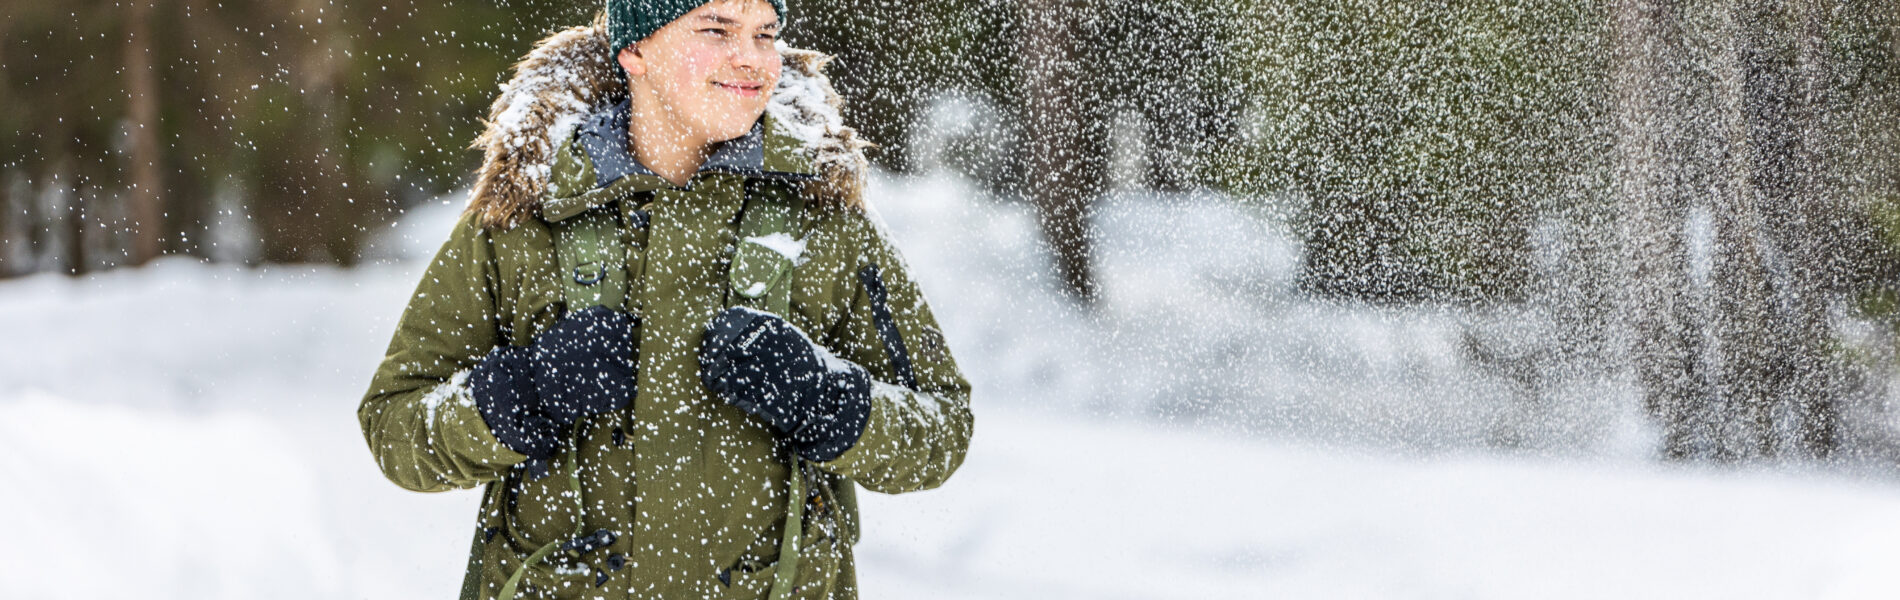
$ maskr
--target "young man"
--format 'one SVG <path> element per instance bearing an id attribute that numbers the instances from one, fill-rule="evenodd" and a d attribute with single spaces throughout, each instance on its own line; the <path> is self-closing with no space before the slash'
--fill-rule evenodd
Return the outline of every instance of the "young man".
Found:
<path id="1" fill-rule="evenodd" d="M 545 39 L 522 63 L 491 111 L 490 127 L 478 142 L 487 154 L 470 205 L 421 280 L 358 412 L 370 448 L 387 478 L 408 490 L 435 491 L 482 486 L 484 493 L 463 598 L 855 598 L 856 486 L 890 494 L 941 486 L 962 462 L 972 429 L 968 386 L 946 349 L 937 323 L 886 232 L 862 204 L 863 144 L 838 120 L 837 98 L 819 71 L 824 56 L 775 46 L 784 10 L 781 0 L 609 0 L 602 20 Z"/>

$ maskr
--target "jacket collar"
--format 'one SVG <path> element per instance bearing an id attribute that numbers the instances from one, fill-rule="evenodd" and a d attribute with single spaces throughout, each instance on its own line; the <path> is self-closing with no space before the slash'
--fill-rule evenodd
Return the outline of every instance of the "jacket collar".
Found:
<path id="1" fill-rule="evenodd" d="M 698 172 L 721 172 L 750 177 L 783 179 L 803 181 L 818 179 L 810 161 L 799 155 L 780 132 L 770 114 L 762 116 L 745 135 L 716 144 Z M 596 189 L 607 187 L 622 178 L 635 175 L 653 177 L 658 176 L 638 161 L 629 147 L 630 100 L 624 100 L 598 110 L 580 127 L 575 140 L 585 151 L 594 168 Z M 772 143 L 768 149 L 767 128 L 772 129 Z"/>
<path id="2" fill-rule="evenodd" d="M 561 153 L 552 166 L 551 184 L 538 207 L 539 218 L 548 222 L 559 222 L 591 209 L 635 194 L 665 189 L 692 189 L 694 182 L 689 180 L 685 188 L 679 188 L 638 162 L 628 147 L 626 129 L 626 101 L 615 105 L 603 107 L 582 124 L 572 142 L 578 151 Z M 752 179 L 775 179 L 796 182 L 818 181 L 821 177 L 798 149 L 797 140 L 779 133 L 774 117 L 767 113 L 759 120 L 748 134 L 719 144 L 696 173 L 724 173 Z"/>

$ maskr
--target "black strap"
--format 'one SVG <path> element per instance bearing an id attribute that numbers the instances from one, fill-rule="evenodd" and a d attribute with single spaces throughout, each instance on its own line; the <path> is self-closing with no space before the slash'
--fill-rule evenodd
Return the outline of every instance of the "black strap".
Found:
<path id="1" fill-rule="evenodd" d="M 905 387 L 913 390 L 918 388 L 908 353 L 889 307 L 888 292 L 881 278 L 880 269 L 876 263 L 868 263 L 858 274 L 869 296 L 875 325 L 883 343 L 888 358 L 899 383 Z"/>

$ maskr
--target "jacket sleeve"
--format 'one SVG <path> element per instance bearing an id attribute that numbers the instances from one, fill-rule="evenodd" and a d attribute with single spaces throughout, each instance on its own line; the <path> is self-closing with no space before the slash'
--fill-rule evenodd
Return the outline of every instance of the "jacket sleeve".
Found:
<path id="1" fill-rule="evenodd" d="M 499 478 L 507 468 L 526 459 L 503 446 L 489 430 L 475 406 L 466 381 L 468 371 L 498 342 L 495 299 L 497 285 L 495 257 L 492 240 L 479 224 L 465 214 L 428 267 L 402 315 L 386 352 L 357 411 L 368 446 L 386 477 L 405 489 L 429 492 L 472 487 Z"/>
<path id="2" fill-rule="evenodd" d="M 899 253 L 878 221 L 867 221 L 861 233 L 863 253 L 852 281 L 856 290 L 845 318 L 834 329 L 833 351 L 868 370 L 874 378 L 870 418 L 860 439 L 836 460 L 818 465 L 823 469 L 849 477 L 867 489 L 883 493 L 898 493 L 935 488 L 943 484 L 963 462 L 972 436 L 973 418 L 970 408 L 970 386 L 951 357 L 937 321 Z M 900 374 L 898 354 L 886 343 L 892 323 L 914 379 L 914 387 L 907 386 Z M 864 275 L 864 269 L 874 269 L 884 292 L 881 299 Z M 881 332 L 878 320 L 887 319 L 887 328 Z M 887 310 L 878 310 L 879 299 Z"/>

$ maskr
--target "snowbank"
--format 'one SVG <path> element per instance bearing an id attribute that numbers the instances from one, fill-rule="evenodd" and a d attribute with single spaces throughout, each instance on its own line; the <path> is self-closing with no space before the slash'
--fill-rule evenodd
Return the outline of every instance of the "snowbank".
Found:
<path id="1" fill-rule="evenodd" d="M 868 535 L 859 548 L 869 596 L 929 599 L 1098 598 L 1420 599 L 1789 598 L 1900 598 L 1900 492 L 1890 484 L 1858 483 L 1792 473 L 1716 473 L 1601 462 L 1540 462 L 1471 456 L 1413 459 L 1366 453 L 1355 454 L 1124 423 L 1071 422 L 1007 410 L 980 415 L 978 441 L 958 478 L 938 492 L 892 497 L 865 495 Z"/>

